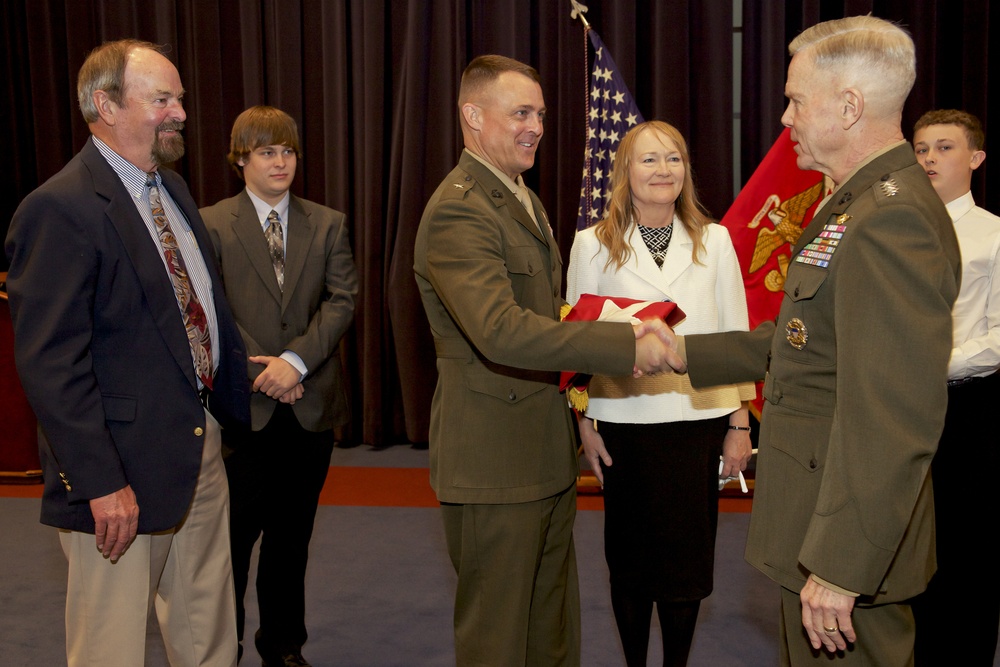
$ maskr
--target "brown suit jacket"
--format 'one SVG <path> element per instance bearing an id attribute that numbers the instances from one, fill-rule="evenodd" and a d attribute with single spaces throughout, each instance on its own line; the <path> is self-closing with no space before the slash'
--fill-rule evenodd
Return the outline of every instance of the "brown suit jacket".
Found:
<path id="1" fill-rule="evenodd" d="M 635 340 L 631 326 L 607 323 L 560 323 L 562 262 L 541 203 L 531 194 L 540 231 L 524 207 L 488 168 L 465 152 L 454 170 L 444 179 L 425 208 L 416 239 L 414 272 L 437 348 L 439 378 L 433 399 L 430 432 L 431 483 L 443 503 L 514 503 L 534 501 L 563 491 L 573 484 L 577 471 L 577 457 L 570 412 L 564 396 L 559 393 L 557 371 L 565 370 L 612 375 L 630 374 L 634 364 Z"/>
<path id="2" fill-rule="evenodd" d="M 729 333 L 687 337 L 686 346 L 693 385 L 704 386 L 763 377 L 768 359 L 754 505 L 746 556 L 752 564 L 786 588 L 799 591 L 809 573 L 864 596 L 859 602 L 900 602 L 922 591 L 935 569 L 933 501 L 928 471 L 943 425 L 946 403 L 946 370 L 951 348 L 951 310 L 960 282 L 959 252 L 950 218 L 907 144 L 888 151 L 861 168 L 818 212 L 793 249 L 777 326 L 768 323 L 749 333 Z M 803 262 L 811 251 L 826 254 L 827 267 Z"/>
<path id="3" fill-rule="evenodd" d="M 227 295 L 250 356 L 261 355 L 279 356 L 285 349 L 296 353 L 307 366 L 303 397 L 292 406 L 299 423 L 309 431 L 329 430 L 346 422 L 349 416 L 344 379 L 337 347 L 353 318 L 357 281 L 344 214 L 292 195 L 289 207 L 284 282 L 284 291 L 279 289 L 260 222 L 252 202 L 245 190 L 238 195 L 201 210 L 214 245 Z M 267 424 L 278 402 L 258 391 L 251 396 L 252 429 L 259 430 Z M 262 365 L 247 363 L 248 375 L 252 382 L 261 371 Z"/>

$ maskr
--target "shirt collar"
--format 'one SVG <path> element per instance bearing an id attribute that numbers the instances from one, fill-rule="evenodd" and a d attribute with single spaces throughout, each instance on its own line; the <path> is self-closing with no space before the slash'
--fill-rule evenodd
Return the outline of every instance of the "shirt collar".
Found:
<path id="1" fill-rule="evenodd" d="M 900 146 L 907 143 L 904 139 L 886 146 L 870 154 L 854 167 L 851 171 L 833 191 L 831 195 L 837 192 L 859 172 L 865 166 L 879 157 Z"/>
<path id="2" fill-rule="evenodd" d="M 103 141 L 97 137 L 92 135 L 94 145 L 120 178 L 126 189 L 133 198 L 141 199 L 145 190 L 149 175 L 119 155 Z M 157 170 L 153 174 L 157 186 L 161 185 L 162 180 Z"/>
<path id="3" fill-rule="evenodd" d="M 480 162 L 485 166 L 517 197 L 520 193 L 520 189 L 525 187 L 522 176 L 518 174 L 516 180 L 511 180 L 507 175 L 485 159 L 467 148 L 464 151 Z"/>
<path id="4" fill-rule="evenodd" d="M 286 191 L 283 197 L 275 207 L 262 200 L 247 187 L 246 191 L 257 213 L 260 224 L 263 227 L 268 226 L 267 217 L 272 210 L 276 211 L 283 224 L 287 223 L 287 216 L 290 203 L 290 192 Z"/>
<path id="5" fill-rule="evenodd" d="M 946 208 L 952 220 L 957 221 L 976 205 L 972 194 L 970 189 L 970 191 L 946 204 Z"/>

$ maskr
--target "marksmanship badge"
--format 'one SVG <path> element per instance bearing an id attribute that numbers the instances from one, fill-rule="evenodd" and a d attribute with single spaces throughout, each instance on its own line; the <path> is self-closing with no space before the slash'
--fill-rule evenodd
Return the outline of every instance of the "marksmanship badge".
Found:
<path id="1" fill-rule="evenodd" d="M 786 325 L 786 338 L 792 347 L 798 350 L 802 350 L 806 346 L 808 339 L 808 332 L 806 327 L 800 319 L 796 318 L 792 318 Z"/>

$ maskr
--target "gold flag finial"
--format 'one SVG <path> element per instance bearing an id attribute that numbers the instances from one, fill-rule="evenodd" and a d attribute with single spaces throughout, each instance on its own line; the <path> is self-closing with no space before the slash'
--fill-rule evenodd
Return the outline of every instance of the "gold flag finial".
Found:
<path id="1" fill-rule="evenodd" d="M 571 18 L 575 19 L 579 18 L 583 23 L 586 29 L 590 27 L 588 22 L 584 16 L 584 13 L 588 11 L 588 7 L 577 0 L 570 0 L 573 9 L 571 11 Z"/>

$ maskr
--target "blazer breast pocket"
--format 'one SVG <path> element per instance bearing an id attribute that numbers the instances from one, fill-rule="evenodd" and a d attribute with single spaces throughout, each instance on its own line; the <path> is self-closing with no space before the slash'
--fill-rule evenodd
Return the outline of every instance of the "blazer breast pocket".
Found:
<path id="1" fill-rule="evenodd" d="M 544 265 L 541 254 L 538 248 L 533 246 L 516 246 L 508 248 L 506 256 L 506 264 L 508 272 L 512 274 L 531 276 L 537 275 L 542 269 Z"/>
<path id="2" fill-rule="evenodd" d="M 515 246 L 508 249 L 506 255 L 506 266 L 516 302 L 520 305 L 531 307 L 532 303 L 524 303 L 523 299 L 534 296 L 534 292 L 532 287 L 539 275 L 547 269 L 547 264 L 543 259 L 539 249 L 533 246 Z M 546 296 L 549 290 L 545 289 Z"/>
<path id="3" fill-rule="evenodd" d="M 782 358 L 797 364 L 805 364 L 816 369 L 833 367 L 836 362 L 836 351 L 833 322 L 833 303 L 830 273 L 827 269 L 804 264 L 793 263 L 789 268 L 784 287 L 784 297 L 777 321 L 778 336 L 784 335 L 784 341 L 776 336 L 772 351 Z"/>
<path id="4" fill-rule="evenodd" d="M 819 291 L 828 276 L 828 269 L 793 262 L 789 267 L 784 286 L 784 294 L 791 302 L 796 303 L 813 299 Z"/>

